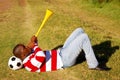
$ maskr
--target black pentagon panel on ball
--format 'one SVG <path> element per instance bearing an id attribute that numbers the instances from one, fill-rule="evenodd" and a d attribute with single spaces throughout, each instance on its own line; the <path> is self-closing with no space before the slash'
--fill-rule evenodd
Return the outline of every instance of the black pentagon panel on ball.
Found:
<path id="1" fill-rule="evenodd" d="M 13 65 L 10 65 L 10 68 L 13 68 Z"/>
<path id="2" fill-rule="evenodd" d="M 14 57 L 10 60 L 15 61 L 16 58 Z"/>
<path id="3" fill-rule="evenodd" d="M 19 61 L 17 64 L 18 67 L 22 65 L 21 64 Z"/>

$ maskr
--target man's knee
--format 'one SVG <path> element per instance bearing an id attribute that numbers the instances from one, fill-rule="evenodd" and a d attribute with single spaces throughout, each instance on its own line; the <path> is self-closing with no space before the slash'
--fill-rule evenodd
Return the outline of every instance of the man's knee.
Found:
<path id="1" fill-rule="evenodd" d="M 84 30 L 81 28 L 77 28 L 76 31 L 78 31 L 84 33 Z"/>
<path id="2" fill-rule="evenodd" d="M 88 35 L 86 34 L 88 33 L 85 33 L 81 35 L 83 37 L 81 38 L 88 39 L 89 39 Z"/>

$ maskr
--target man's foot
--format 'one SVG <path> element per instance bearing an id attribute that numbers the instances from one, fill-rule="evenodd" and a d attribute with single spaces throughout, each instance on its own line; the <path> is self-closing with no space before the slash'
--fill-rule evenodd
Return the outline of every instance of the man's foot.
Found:
<path id="1" fill-rule="evenodd" d="M 90 70 L 95 70 L 104 71 L 108 71 L 112 69 L 110 68 L 109 68 L 105 66 L 106 67 L 100 66 L 95 67 L 97 68 L 90 68 Z"/>

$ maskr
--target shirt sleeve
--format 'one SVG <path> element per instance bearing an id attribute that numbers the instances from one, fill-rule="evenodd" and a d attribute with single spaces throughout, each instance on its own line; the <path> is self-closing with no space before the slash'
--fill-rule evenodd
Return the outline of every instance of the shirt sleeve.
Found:
<path id="1" fill-rule="evenodd" d="M 41 50 L 38 46 L 36 46 L 32 49 L 34 49 L 34 53 L 30 55 L 28 60 L 27 61 L 24 65 L 25 65 L 25 68 L 29 68 L 29 71 L 34 72 L 35 72 L 40 69 L 41 65 L 44 63 L 46 56 L 45 58 L 45 53 L 42 51 Z"/>
<path id="2" fill-rule="evenodd" d="M 41 68 L 40 67 L 44 61 L 45 59 L 45 55 L 43 51 L 41 51 L 41 49 L 37 46 L 35 46 L 34 49 L 35 56 L 31 59 L 31 63 L 35 65 L 33 66 L 36 66 L 37 68 Z"/>
<path id="3" fill-rule="evenodd" d="M 42 50 L 39 46 L 38 48 L 38 43 L 35 43 L 33 48 L 32 49 L 32 53 L 36 52 L 37 51 L 42 51 Z"/>

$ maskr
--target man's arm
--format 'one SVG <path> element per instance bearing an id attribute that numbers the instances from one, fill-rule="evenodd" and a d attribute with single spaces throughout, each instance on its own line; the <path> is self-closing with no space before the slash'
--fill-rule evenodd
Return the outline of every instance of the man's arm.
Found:
<path id="1" fill-rule="evenodd" d="M 30 41 L 27 46 L 32 49 L 36 44 L 37 46 L 38 39 L 37 41 L 37 37 L 33 36 L 32 36 Z"/>

